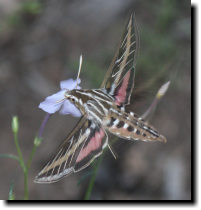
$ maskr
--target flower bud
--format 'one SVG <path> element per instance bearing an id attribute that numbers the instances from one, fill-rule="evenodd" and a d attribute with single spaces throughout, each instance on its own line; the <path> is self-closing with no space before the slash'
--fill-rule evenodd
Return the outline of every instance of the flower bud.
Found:
<path id="1" fill-rule="evenodd" d="M 157 93 L 156 98 L 160 99 L 160 98 L 164 96 L 166 92 L 167 91 L 170 84 L 170 81 L 167 82 L 161 86 L 161 87 Z"/>
<path id="2" fill-rule="evenodd" d="M 14 133 L 17 133 L 19 129 L 19 124 L 17 115 L 16 117 L 15 115 L 12 119 L 12 129 Z"/>
<path id="3" fill-rule="evenodd" d="M 42 139 L 43 138 L 39 137 L 36 136 L 34 140 L 34 145 L 37 147 L 41 144 L 42 140 Z"/>

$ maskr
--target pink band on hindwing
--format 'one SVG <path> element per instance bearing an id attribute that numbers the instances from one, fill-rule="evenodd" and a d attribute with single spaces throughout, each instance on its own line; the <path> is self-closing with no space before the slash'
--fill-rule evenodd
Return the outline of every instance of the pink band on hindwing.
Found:
<path id="1" fill-rule="evenodd" d="M 93 151 L 97 150 L 102 144 L 102 139 L 104 138 L 105 134 L 103 130 L 104 129 L 100 129 L 100 130 L 95 133 L 95 134 L 88 143 L 81 151 L 78 156 L 76 162 L 80 162 L 82 160 Z"/>

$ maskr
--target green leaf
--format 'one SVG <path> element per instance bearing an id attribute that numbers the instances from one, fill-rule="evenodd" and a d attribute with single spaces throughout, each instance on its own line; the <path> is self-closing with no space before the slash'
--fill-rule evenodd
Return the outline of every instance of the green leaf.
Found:
<path id="1" fill-rule="evenodd" d="M 16 156 L 12 154 L 0 154 L 0 158 L 9 158 L 19 161 L 19 158 Z"/>
<path id="2" fill-rule="evenodd" d="M 14 182 L 12 182 L 10 188 L 9 193 L 8 200 L 15 200 L 15 196 L 13 192 L 14 184 Z"/>

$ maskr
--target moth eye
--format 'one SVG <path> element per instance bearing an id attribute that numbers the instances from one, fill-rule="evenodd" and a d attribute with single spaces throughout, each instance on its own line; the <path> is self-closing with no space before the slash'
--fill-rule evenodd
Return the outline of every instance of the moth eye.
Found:
<path id="1" fill-rule="evenodd" d="M 87 103 L 88 107 L 92 107 L 90 103 Z"/>

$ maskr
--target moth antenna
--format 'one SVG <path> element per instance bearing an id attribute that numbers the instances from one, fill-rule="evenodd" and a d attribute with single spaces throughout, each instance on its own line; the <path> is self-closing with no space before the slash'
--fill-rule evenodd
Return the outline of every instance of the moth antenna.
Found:
<path id="1" fill-rule="evenodd" d="M 108 142 L 108 147 L 110 150 L 114 158 L 117 159 L 117 158 L 112 150 L 112 149 L 109 144 Z"/>
<path id="2" fill-rule="evenodd" d="M 63 100 L 66 100 L 66 98 L 65 98 L 62 99 L 55 102 L 58 103 L 65 101 Z"/>
<path id="3" fill-rule="evenodd" d="M 76 88 L 77 90 L 78 81 L 81 70 L 82 64 L 82 53 L 80 56 L 79 68 L 77 77 Z"/>

